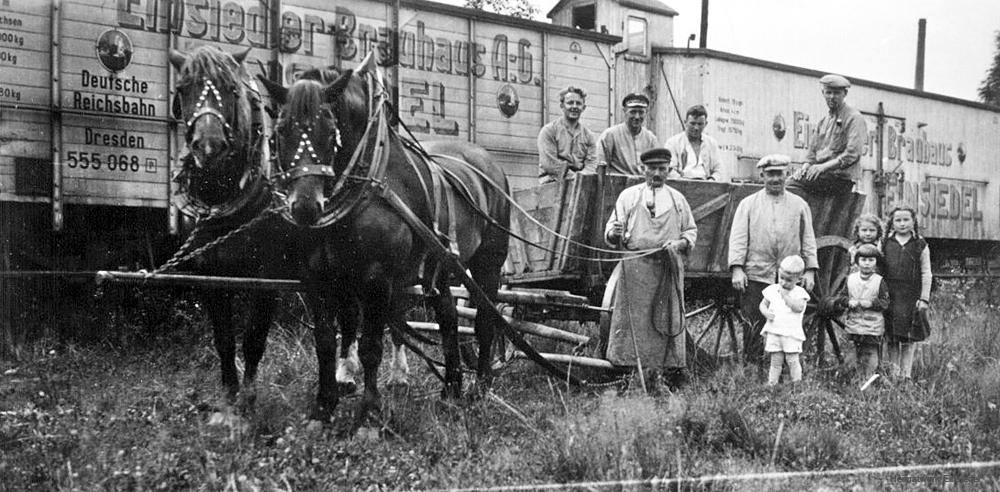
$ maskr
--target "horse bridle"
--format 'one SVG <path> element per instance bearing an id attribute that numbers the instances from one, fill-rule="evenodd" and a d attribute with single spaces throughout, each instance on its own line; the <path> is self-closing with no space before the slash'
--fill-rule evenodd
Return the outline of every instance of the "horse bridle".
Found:
<path id="1" fill-rule="evenodd" d="M 299 136 L 295 154 L 286 169 L 271 177 L 278 185 L 278 194 L 284 196 L 284 185 L 295 179 L 306 176 L 317 176 L 332 180 L 327 205 L 320 220 L 311 228 L 322 228 L 337 222 L 348 214 L 357 206 L 368 199 L 372 191 L 384 185 L 388 152 L 385 144 L 388 130 L 386 111 L 388 96 L 380 77 L 376 78 L 369 73 L 369 116 L 366 128 L 344 169 L 338 171 L 333 165 L 342 148 L 341 136 L 338 124 L 333 126 L 334 151 L 327 163 L 320 163 L 312 145 L 315 126 L 310 124 L 304 127 L 295 121 L 293 128 Z M 306 154 L 317 164 L 302 166 L 298 165 Z M 288 207 L 282 212 L 285 219 L 293 223 Z M 271 159 L 280 159 L 280 152 L 275 151 Z M 370 154 L 370 161 L 362 162 L 364 154 Z M 272 167 L 280 170 L 283 166 L 279 162 Z"/>
<path id="2" fill-rule="evenodd" d="M 197 122 L 201 118 L 207 116 L 215 117 L 222 123 L 227 145 L 232 145 L 233 131 L 232 126 L 221 111 L 208 103 L 208 95 L 214 96 L 215 105 L 221 108 L 223 105 L 221 94 L 211 79 L 205 78 L 202 91 L 196 103 L 194 111 L 191 118 L 185 121 L 185 140 L 189 143 Z M 234 94 L 238 99 L 238 93 L 234 90 Z"/>
<path id="3" fill-rule="evenodd" d="M 204 78 L 204 83 L 191 118 L 185 121 L 185 141 L 189 144 L 197 121 L 207 116 L 216 118 L 222 123 L 227 146 L 232 149 L 236 148 L 234 140 L 234 125 L 228 121 L 220 109 L 223 105 L 221 94 L 215 83 L 210 78 Z M 255 180 L 266 173 L 253 164 L 256 160 L 258 155 L 266 149 L 259 149 L 264 132 L 263 127 L 263 121 L 258 122 L 255 117 L 251 115 L 249 135 L 246 160 L 248 164 L 240 181 L 240 189 L 245 188 L 247 183 Z M 184 207 L 207 208 L 211 209 L 210 216 L 223 216 L 231 214 L 242 207 L 249 198 L 245 192 L 241 197 L 223 206 L 217 206 L 197 205 L 199 201 L 188 195 L 184 201 Z M 257 94 L 259 103 L 259 92 L 256 87 L 243 81 L 248 91 Z M 236 99 L 240 99 L 240 92 L 234 88 L 233 92 Z M 225 160 L 229 163 L 234 157 L 234 153 L 230 153 Z M 233 119 L 238 118 L 239 111 L 233 111 Z M 254 129 L 255 123 L 259 123 L 260 128 Z M 197 215 L 207 215 L 199 211 Z M 184 173 L 183 168 L 178 178 Z M 213 107 L 210 99 L 214 99 Z M 251 108 L 252 114 L 255 108 Z"/>
<path id="4" fill-rule="evenodd" d="M 279 183 L 283 184 L 301 177 L 312 175 L 331 178 L 337 176 L 333 164 L 342 146 L 341 134 L 338 126 L 334 123 L 333 128 L 334 146 L 327 163 L 321 163 L 314 149 L 313 140 L 314 124 L 303 125 L 295 120 L 293 129 L 299 136 L 299 140 L 296 146 L 295 154 L 285 170 L 281 164 L 277 147 L 271 158 L 278 161 L 273 167 L 279 171 L 271 178 Z M 304 155 L 308 155 L 314 164 L 300 166 L 299 164 Z"/>

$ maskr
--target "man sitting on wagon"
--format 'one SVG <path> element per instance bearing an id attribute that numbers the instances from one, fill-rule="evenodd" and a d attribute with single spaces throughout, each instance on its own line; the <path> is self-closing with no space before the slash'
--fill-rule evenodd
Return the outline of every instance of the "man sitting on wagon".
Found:
<path id="1" fill-rule="evenodd" d="M 756 165 L 765 184 L 763 189 L 742 199 L 734 214 L 730 233 L 728 262 L 733 287 L 741 294 L 741 311 L 751 325 L 743 328 L 744 361 L 760 365 L 764 359 L 764 344 L 760 332 L 764 319 L 759 307 L 764 288 L 776 281 L 779 264 L 786 256 L 800 256 L 804 261 L 806 270 L 802 278 L 803 287 L 808 291 L 812 290 L 818 265 L 816 240 L 812 223 L 812 213 L 805 199 L 785 191 L 789 156 L 774 154 L 763 157 Z"/>
<path id="2" fill-rule="evenodd" d="M 805 164 L 792 177 L 788 187 L 801 188 L 818 195 L 837 195 L 849 193 L 861 176 L 861 166 L 859 160 L 863 152 L 868 136 L 867 126 L 863 115 L 844 101 L 851 84 L 847 79 L 839 75 L 830 74 L 821 78 L 822 93 L 830 112 L 822 118 L 816 126 L 812 134 Z"/>
<path id="3" fill-rule="evenodd" d="M 606 357 L 613 364 L 640 370 L 641 380 L 655 383 L 662 374 L 669 386 L 676 387 L 683 381 L 686 364 L 683 294 L 683 255 L 690 251 L 696 242 L 697 227 L 690 207 L 683 194 L 665 184 L 672 154 L 666 149 L 656 148 L 641 154 L 645 182 L 623 190 L 617 200 L 613 214 L 606 223 L 605 238 L 608 244 L 628 251 L 661 250 L 652 254 L 624 260 L 619 264 L 620 278 L 617 286 Z"/>
<path id="4" fill-rule="evenodd" d="M 685 121 L 685 130 L 669 138 L 664 145 L 674 157 L 674 162 L 671 168 L 670 178 L 676 178 L 718 180 L 721 178 L 719 145 L 714 138 L 704 133 L 704 129 L 707 125 L 707 111 L 703 105 L 695 105 L 687 110 Z"/>
<path id="5" fill-rule="evenodd" d="M 542 184 L 575 177 L 575 173 L 583 170 L 589 165 L 591 172 L 595 169 L 597 162 L 597 140 L 593 132 L 580 123 L 580 118 L 586 107 L 586 93 L 578 87 L 570 86 L 560 92 L 560 107 L 563 112 L 563 117 L 553 121 L 543 127 L 538 135 L 537 142 L 539 158 L 539 183 Z"/>
<path id="6" fill-rule="evenodd" d="M 598 164 L 608 166 L 610 172 L 628 175 L 642 175 L 640 157 L 644 152 L 658 146 L 657 138 L 654 133 L 644 127 L 650 99 L 645 95 L 640 93 L 631 93 L 623 98 L 622 105 L 626 118 L 625 122 L 610 127 L 603 131 L 598 139 L 598 148 L 597 152 Z"/>

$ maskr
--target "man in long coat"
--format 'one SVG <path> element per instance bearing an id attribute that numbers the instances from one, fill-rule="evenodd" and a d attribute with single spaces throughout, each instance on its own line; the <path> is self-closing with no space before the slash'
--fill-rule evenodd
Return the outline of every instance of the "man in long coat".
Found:
<path id="1" fill-rule="evenodd" d="M 641 154 L 645 182 L 623 190 L 617 200 L 614 213 L 606 222 L 605 237 L 608 244 L 630 251 L 659 250 L 648 255 L 624 260 L 618 265 L 620 271 L 606 357 L 612 364 L 639 369 L 652 377 L 642 379 L 654 381 L 662 374 L 666 376 L 668 385 L 676 387 L 683 380 L 686 364 L 683 295 L 683 256 L 696 244 L 697 228 L 690 206 L 683 195 L 665 184 L 671 157 L 669 150 L 657 148 Z"/>

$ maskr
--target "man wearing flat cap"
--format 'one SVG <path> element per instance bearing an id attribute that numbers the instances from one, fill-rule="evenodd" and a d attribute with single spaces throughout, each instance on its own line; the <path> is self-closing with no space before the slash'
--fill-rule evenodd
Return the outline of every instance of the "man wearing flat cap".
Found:
<path id="1" fill-rule="evenodd" d="M 741 312 L 751 324 L 743 332 L 745 362 L 761 365 L 764 359 L 763 340 L 759 335 L 764 319 L 759 309 L 764 288 L 776 282 L 778 266 L 784 257 L 798 255 L 804 260 L 806 271 L 802 278 L 804 288 L 811 292 L 815 279 L 815 272 L 818 268 L 817 249 L 810 207 L 803 198 L 784 190 L 790 159 L 787 155 L 773 154 L 761 158 L 757 165 L 764 183 L 764 189 L 748 196 L 740 202 L 734 215 L 730 233 L 728 262 L 731 272 L 733 286 L 741 295 Z"/>
<path id="2" fill-rule="evenodd" d="M 644 127 L 649 105 L 649 99 L 646 95 L 639 93 L 632 93 L 625 96 L 622 101 L 622 107 L 626 118 L 624 122 L 608 128 L 601 133 L 598 139 L 598 148 L 597 153 L 598 165 L 608 165 L 610 172 L 629 175 L 642 175 L 640 157 L 642 153 L 657 146 L 657 138 L 652 132 Z"/>
<path id="3" fill-rule="evenodd" d="M 813 131 L 805 164 L 794 176 L 790 186 L 803 188 L 812 193 L 820 195 L 837 195 L 850 192 L 861 176 L 860 157 L 864 150 L 868 135 L 865 119 L 859 111 L 846 103 L 845 98 L 851 85 L 847 79 L 839 75 L 829 74 L 820 79 L 823 95 L 830 112 L 820 120 Z"/>
<path id="4" fill-rule="evenodd" d="M 671 161 L 671 153 L 662 147 L 645 151 L 641 156 L 645 182 L 623 190 L 617 200 L 614 211 L 606 223 L 605 240 L 610 245 L 627 251 L 653 253 L 624 260 L 617 266 L 612 278 L 618 278 L 610 330 L 607 334 L 607 359 L 613 364 L 638 370 L 643 386 L 648 390 L 655 389 L 655 383 L 664 375 L 669 386 L 675 387 L 682 383 L 686 365 L 683 293 L 683 259 L 696 243 L 697 227 L 689 204 L 681 193 L 665 184 Z"/>
<path id="5" fill-rule="evenodd" d="M 586 109 L 586 93 L 579 87 L 570 86 L 560 92 L 560 106 L 564 116 L 543 126 L 537 138 L 537 145 L 539 157 L 539 184 L 574 178 L 575 174 L 589 168 L 592 173 L 597 165 L 597 146 L 595 134 L 580 122 L 583 111 Z"/>
<path id="6" fill-rule="evenodd" d="M 664 145 L 675 156 L 670 177 L 677 177 L 689 179 L 702 179 L 717 180 L 721 179 L 719 146 L 714 138 L 704 133 L 704 129 L 707 125 L 707 111 L 703 105 L 695 105 L 688 109 L 685 119 L 685 130 L 669 138 Z"/>

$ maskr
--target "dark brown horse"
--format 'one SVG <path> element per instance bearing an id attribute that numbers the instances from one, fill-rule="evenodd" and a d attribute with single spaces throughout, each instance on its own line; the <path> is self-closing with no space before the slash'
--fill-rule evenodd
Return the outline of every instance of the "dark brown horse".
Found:
<path id="1" fill-rule="evenodd" d="M 179 74 L 173 108 L 175 117 L 182 120 L 188 152 L 182 159 L 182 167 L 175 179 L 178 188 L 176 197 L 182 210 L 198 222 L 180 254 L 185 255 L 213 242 L 222 240 L 177 266 L 203 274 L 246 277 L 294 277 L 297 263 L 293 255 L 295 230 L 276 213 L 272 213 L 273 194 L 268 182 L 269 166 L 262 101 L 255 84 L 241 65 L 249 50 L 231 55 L 211 46 L 201 46 L 189 53 L 171 50 L 170 59 Z M 252 404 L 255 394 L 254 380 L 263 354 L 275 304 L 275 294 L 257 290 L 249 302 L 250 322 L 244 333 L 243 348 L 244 371 L 242 394 L 235 361 L 234 307 L 232 291 L 213 288 L 205 292 L 203 298 L 213 326 L 214 343 L 221 363 L 221 377 L 228 403 L 236 403 L 238 393 L 245 410 Z"/>
<path id="2" fill-rule="evenodd" d="M 282 172 L 279 186 L 287 195 L 289 219 L 308 230 L 312 242 L 305 258 L 308 282 L 324 286 L 328 299 L 357 299 L 361 306 L 363 323 L 360 350 L 365 386 L 361 412 L 379 408 L 377 373 L 382 354 L 383 326 L 399 320 L 405 305 L 402 289 L 422 280 L 438 317 L 445 360 L 445 397 L 459 397 L 462 391 L 456 308 L 450 293 L 451 275 L 428 258 L 428 247 L 386 199 L 385 190 L 391 190 L 421 222 L 454 239 L 451 243 L 474 278 L 492 299 L 499 287 L 501 267 L 507 254 L 508 235 L 490 222 L 509 226 L 509 205 L 502 196 L 508 189 L 506 178 L 484 149 L 463 141 L 426 144 L 428 153 L 441 155 L 434 160 L 388 127 L 385 95 L 372 70 L 363 73 L 316 70 L 305 75 L 288 88 L 265 81 L 273 98 L 283 106 L 275 131 L 278 166 Z M 333 345 L 317 339 L 320 356 L 320 390 L 316 418 L 327 419 L 339 400 L 331 376 L 334 371 Z M 491 377 L 491 346 L 497 320 L 489 309 L 480 309 L 474 324 L 480 353 L 476 371 L 481 384 L 488 385 Z"/>

